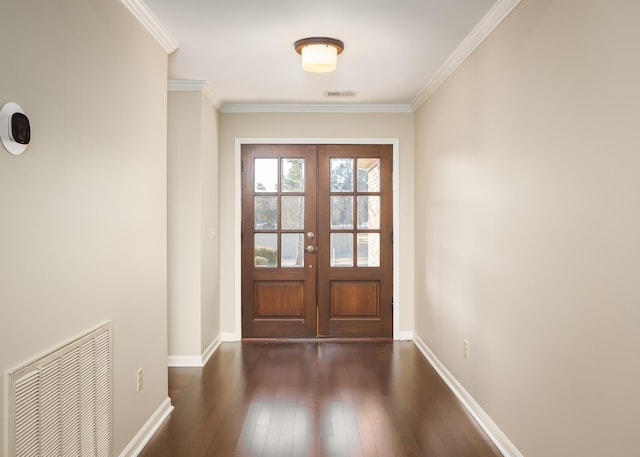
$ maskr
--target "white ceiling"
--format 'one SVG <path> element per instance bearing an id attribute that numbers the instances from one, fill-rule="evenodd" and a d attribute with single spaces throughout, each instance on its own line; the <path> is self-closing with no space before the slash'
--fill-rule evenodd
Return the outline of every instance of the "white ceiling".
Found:
<path id="1" fill-rule="evenodd" d="M 367 105 L 413 107 L 427 86 L 452 57 L 497 8 L 498 0 L 178 0 L 144 0 L 150 11 L 179 47 L 169 57 L 169 80 L 208 80 L 221 107 L 248 105 Z M 312 36 L 326 36 L 343 40 L 346 49 L 339 57 L 337 70 L 331 73 L 313 74 L 304 72 L 294 46 L 295 40 Z M 328 90 L 348 90 L 357 92 L 355 97 L 329 98 L 323 94 Z"/>

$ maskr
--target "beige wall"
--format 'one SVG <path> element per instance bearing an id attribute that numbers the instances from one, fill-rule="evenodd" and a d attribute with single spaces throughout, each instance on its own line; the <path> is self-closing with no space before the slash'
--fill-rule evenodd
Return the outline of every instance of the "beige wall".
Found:
<path id="1" fill-rule="evenodd" d="M 202 256 L 201 266 L 202 296 L 201 350 L 205 351 L 214 340 L 220 336 L 219 275 L 219 241 L 218 237 L 219 227 L 219 133 L 218 129 L 219 117 L 218 111 L 204 95 L 201 105 L 201 123 L 202 165 L 201 169 L 202 191 L 202 215 L 201 222 Z"/>
<path id="2" fill-rule="evenodd" d="M 640 316 L 640 140 L 637 129 L 640 116 L 640 37 L 638 22 L 640 3 L 633 1 L 525 0 L 416 114 L 416 331 L 526 457 L 636 455 L 640 368 L 635 350 Z M 470 341 L 470 360 L 463 358 L 463 338 Z"/>
<path id="3" fill-rule="evenodd" d="M 0 20 L 0 105 L 10 101 L 20 103 L 32 121 L 32 143 L 22 156 L 10 156 L 0 145 L 0 369 L 3 373 L 109 319 L 113 322 L 114 455 L 118 455 L 167 396 L 166 333 L 166 95 L 167 55 L 120 3 L 112 0 L 61 0 L 54 2 L 39 0 L 2 1 Z M 144 368 L 144 390 L 136 393 L 136 369 Z M 4 394 L 0 398 L 0 430 L 4 430 Z M 4 450 L 4 434 L 0 432 L 0 449 Z"/>
<path id="4" fill-rule="evenodd" d="M 199 175 L 201 166 L 200 135 L 201 124 L 200 115 L 201 93 L 194 91 L 170 91 L 168 95 L 168 280 L 168 356 L 200 355 L 201 261 L 201 192 Z"/>
<path id="5" fill-rule="evenodd" d="M 220 275 L 221 332 L 235 335 L 237 323 L 235 317 L 238 264 L 235 242 L 236 236 L 236 186 L 240 178 L 235 168 L 235 138 L 296 138 L 300 139 L 399 138 L 400 162 L 399 170 L 400 202 L 400 233 L 396 235 L 399 241 L 402 276 L 398 286 L 400 313 L 399 331 L 410 333 L 413 328 L 413 180 L 413 114 L 318 114 L 290 113 L 286 114 L 225 114 L 221 115 L 220 132 L 220 256 L 223 260 Z"/>
<path id="6" fill-rule="evenodd" d="M 169 115 L 168 138 L 168 294 L 169 321 L 168 326 L 169 354 L 171 358 L 200 357 L 204 351 L 219 335 L 218 276 L 218 145 L 217 110 L 200 90 L 184 91 L 169 91 L 168 111 Z"/>

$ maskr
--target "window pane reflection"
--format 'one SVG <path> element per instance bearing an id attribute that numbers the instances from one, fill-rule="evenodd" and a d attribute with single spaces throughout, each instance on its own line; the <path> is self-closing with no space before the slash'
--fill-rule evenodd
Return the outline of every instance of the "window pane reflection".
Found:
<path id="1" fill-rule="evenodd" d="M 353 267 L 353 235 L 350 233 L 332 233 L 330 237 L 331 249 L 331 254 L 330 267 Z"/>
<path id="2" fill-rule="evenodd" d="M 277 234 L 268 233 L 268 234 L 256 233 L 254 241 L 254 263 L 256 267 L 277 267 L 277 259 L 278 255 L 277 246 Z"/>
<path id="3" fill-rule="evenodd" d="M 358 214 L 358 229 L 380 229 L 380 196 L 357 196 Z"/>
<path id="4" fill-rule="evenodd" d="M 278 197 L 255 197 L 255 206 L 254 210 L 255 216 L 255 230 L 276 230 L 278 226 L 277 216 L 278 218 Z"/>
<path id="5" fill-rule="evenodd" d="M 254 185 L 255 192 L 276 192 L 278 188 L 278 159 L 274 158 L 270 158 L 268 159 L 255 159 L 255 175 L 254 179 L 255 187 Z"/>
<path id="6" fill-rule="evenodd" d="M 331 229 L 353 229 L 353 196 L 330 196 L 331 204 L 331 221 L 330 225 Z"/>
<path id="7" fill-rule="evenodd" d="M 304 237 L 302 233 L 283 233 L 281 240 L 281 267 L 304 267 Z"/>
<path id="8" fill-rule="evenodd" d="M 361 233 L 357 235 L 357 252 L 358 258 L 357 263 L 358 267 L 380 267 L 380 234 L 376 233 Z"/>
<path id="9" fill-rule="evenodd" d="M 358 181 L 357 188 L 358 192 L 380 192 L 380 159 L 365 158 L 357 160 L 357 174 Z"/>
<path id="10" fill-rule="evenodd" d="M 300 196 L 283 196 L 281 199 L 282 210 L 281 219 L 282 230 L 300 230 L 304 229 L 304 210 L 305 212 L 304 203 L 304 197 Z"/>
<path id="11" fill-rule="evenodd" d="M 353 192 L 354 188 L 353 179 L 354 168 L 353 165 L 354 159 L 336 158 L 330 158 L 330 188 L 331 192 Z"/>
<path id="12" fill-rule="evenodd" d="M 304 192 L 304 184 L 305 180 L 304 171 L 304 159 L 293 158 L 295 159 L 282 159 L 282 192 Z"/>

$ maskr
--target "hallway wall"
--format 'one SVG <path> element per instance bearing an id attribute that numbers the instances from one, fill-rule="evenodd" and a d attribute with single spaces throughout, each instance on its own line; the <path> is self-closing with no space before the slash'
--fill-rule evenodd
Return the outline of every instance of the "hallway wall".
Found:
<path id="1" fill-rule="evenodd" d="M 203 355 L 220 334 L 219 279 L 218 207 L 219 203 L 218 186 L 219 179 L 218 164 L 218 111 L 205 95 L 201 84 L 190 82 L 171 81 L 169 86 L 168 103 L 168 349 L 170 365 L 197 365 L 203 363 Z"/>
<path id="2" fill-rule="evenodd" d="M 640 314 L 640 137 L 637 130 L 640 117 L 640 34 L 637 23 L 640 3 L 628 0 L 524 0 L 416 114 L 416 332 L 526 457 L 629 455 L 637 453 L 637 413 L 640 403 L 635 392 L 640 384 L 640 366 L 635 350 Z M 469 340 L 469 360 L 463 358 L 464 339 Z"/>
<path id="3" fill-rule="evenodd" d="M 0 373 L 0 454 L 5 455 L 4 412 L 4 373 L 110 319 L 113 323 L 113 393 L 114 455 L 119 455 L 153 413 L 167 400 L 166 191 L 166 124 L 167 54 L 120 2 L 111 0 L 3 1 L 0 14 L 0 55 L 3 61 L 0 76 L 0 105 L 11 101 L 19 103 L 31 119 L 32 142 L 22 156 L 11 156 L 0 144 Z M 136 392 L 136 371 L 144 369 L 144 389 Z"/>
<path id="4" fill-rule="evenodd" d="M 239 285 L 236 276 L 239 266 L 234 252 L 235 224 L 236 185 L 240 177 L 235 174 L 235 138 L 399 138 L 400 148 L 400 233 L 396 235 L 400 238 L 402 282 L 399 286 L 400 306 L 400 331 L 411 334 L 413 327 L 413 184 L 413 114 L 392 114 L 294 113 L 236 114 L 222 113 L 220 123 L 220 255 L 224 261 L 220 274 L 221 333 L 236 336 L 235 293 Z"/>

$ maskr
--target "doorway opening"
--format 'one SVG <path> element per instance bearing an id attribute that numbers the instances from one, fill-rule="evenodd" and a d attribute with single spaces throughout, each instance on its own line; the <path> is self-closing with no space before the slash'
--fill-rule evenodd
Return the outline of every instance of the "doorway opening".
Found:
<path id="1" fill-rule="evenodd" d="M 393 232 L 394 222 L 392 173 L 394 152 L 391 145 L 352 144 L 244 144 L 241 149 L 242 197 L 241 280 L 242 337 L 258 337 L 392 337 L 394 326 L 393 290 L 394 266 Z"/>

